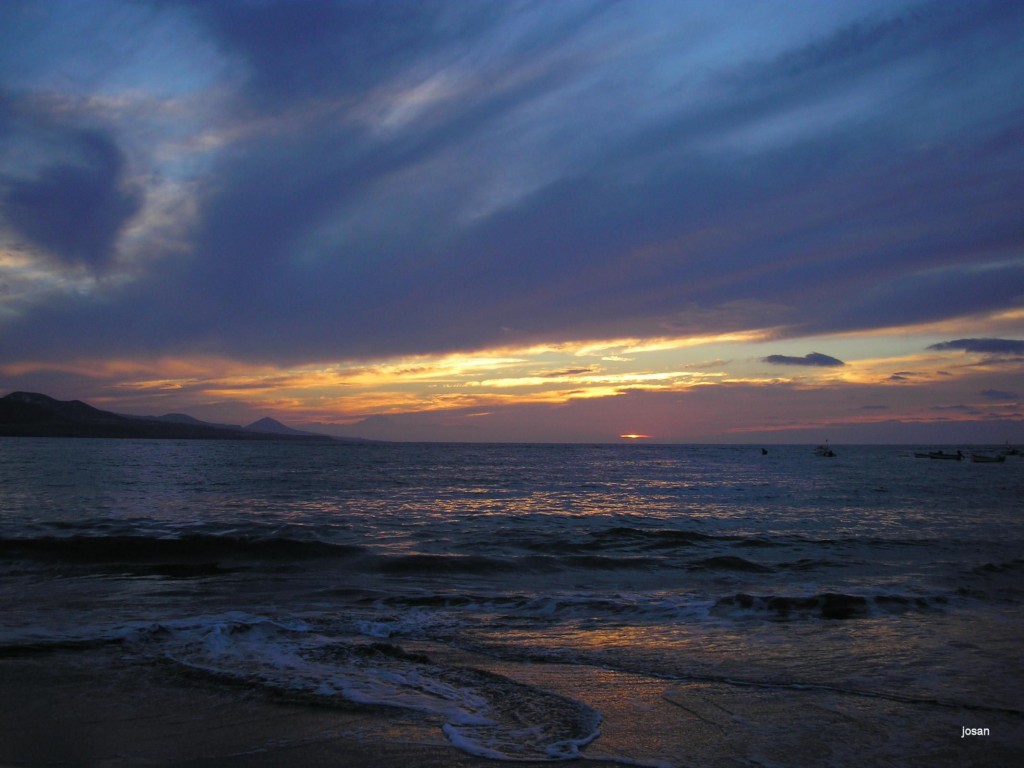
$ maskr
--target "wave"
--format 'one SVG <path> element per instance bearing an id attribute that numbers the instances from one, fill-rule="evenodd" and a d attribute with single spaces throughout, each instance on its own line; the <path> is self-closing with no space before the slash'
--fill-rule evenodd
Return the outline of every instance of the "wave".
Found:
<path id="1" fill-rule="evenodd" d="M 181 565 L 186 572 L 188 566 L 222 560 L 303 560 L 329 558 L 348 558 L 365 553 L 366 549 L 358 546 L 272 536 L 262 537 L 203 534 L 189 534 L 170 538 L 137 535 L 18 538 L 0 538 L 0 558 L 12 560 L 31 560 L 77 564 L 132 563 L 162 562 Z"/>
<path id="2" fill-rule="evenodd" d="M 379 572 L 393 574 L 484 574 L 517 571 L 520 565 L 515 561 L 476 555 L 446 555 L 410 554 L 408 555 L 386 556 L 378 558 L 372 569 Z"/>
<path id="3" fill-rule="evenodd" d="M 603 595 L 583 593 L 565 593 L 556 595 L 443 593 L 428 593 L 414 595 L 390 595 L 371 604 L 381 612 L 377 618 L 360 622 L 360 632 L 373 637 L 449 637 L 478 621 L 484 621 L 488 627 L 505 626 L 520 628 L 534 624 L 549 627 L 554 623 L 584 622 L 589 626 L 617 626 L 626 621 L 634 625 L 691 623 L 695 626 L 711 621 L 745 622 L 752 619 L 770 621 L 851 620 L 918 613 L 939 613 L 948 610 L 950 598 L 943 595 L 924 596 L 883 593 L 868 596 L 830 592 L 802 595 L 755 595 L 741 592 L 717 598 L 694 595 L 654 595 L 642 593 L 622 593 Z"/>
<path id="4" fill-rule="evenodd" d="M 629 526 L 615 526 L 590 532 L 581 538 L 561 538 L 557 536 L 529 537 L 522 538 L 510 537 L 504 542 L 530 551 L 559 555 L 600 552 L 611 550 L 649 552 L 673 550 L 715 541 L 732 540 L 732 536 L 714 536 L 690 530 L 664 529 L 648 529 Z"/>
<path id="5" fill-rule="evenodd" d="M 826 568 L 842 568 L 849 567 L 852 563 L 848 561 L 843 562 L 826 560 L 818 560 L 811 558 L 804 558 L 794 562 L 787 562 L 778 564 L 776 568 L 794 571 L 809 571 Z"/>
<path id="6" fill-rule="evenodd" d="M 604 554 L 615 552 L 668 556 L 681 550 L 716 546 L 750 550 L 759 550 L 809 547 L 815 549 L 862 547 L 917 547 L 932 544 L 931 540 L 911 539 L 884 539 L 876 537 L 820 538 L 790 534 L 774 536 L 765 534 L 711 534 L 690 529 L 660 528 L 646 528 L 631 526 L 614 526 L 590 532 L 576 539 L 557 536 L 544 537 L 504 538 L 503 544 L 546 554 L 561 555 L 600 552 Z"/>
<path id="7" fill-rule="evenodd" d="M 376 572 L 398 575 L 488 574 L 515 573 L 542 574 L 575 569 L 602 571 L 616 571 L 634 569 L 647 569 L 664 566 L 664 562 L 656 558 L 640 557 L 614 557 L 595 554 L 574 554 L 557 557 L 545 556 L 510 557 L 506 558 L 477 555 L 459 555 L 410 554 L 400 555 L 377 556 L 369 567 Z"/>
<path id="8" fill-rule="evenodd" d="M 736 542 L 732 545 L 739 548 L 776 548 L 789 546 L 789 544 L 767 540 L 767 539 L 755 537 Z"/>
<path id="9" fill-rule="evenodd" d="M 135 637 L 135 647 L 178 664 L 183 670 L 327 705 L 355 704 L 395 707 L 429 713 L 444 719 L 443 731 L 454 746 L 470 754 L 499 760 L 526 761 L 564 760 L 580 757 L 580 748 L 599 736 L 600 713 L 582 703 L 479 669 L 436 663 L 424 654 L 409 652 L 393 643 L 348 641 L 317 632 L 301 622 L 284 623 L 254 616 L 230 616 L 219 619 L 155 626 Z"/>
<path id="10" fill-rule="evenodd" d="M 566 548 L 559 554 L 437 554 L 427 553 L 381 554 L 363 546 L 275 535 L 197 534 L 158 536 L 132 534 L 49 536 L 30 538 L 0 538 L 0 560 L 9 563 L 33 562 L 105 570 L 116 569 L 118 573 L 175 578 L 216 576 L 244 569 L 255 563 L 285 565 L 327 560 L 357 571 L 402 576 L 439 575 L 545 574 L 577 570 L 607 572 L 681 567 L 668 559 L 668 553 L 656 554 L 625 550 L 617 553 L 601 547 Z M 722 556 L 703 559 L 689 565 L 692 570 L 727 570 L 766 573 L 775 569 L 737 557 Z M 657 532 L 657 539 L 674 540 L 676 532 Z M 685 532 L 681 540 L 695 540 L 693 532 Z"/>
<path id="11" fill-rule="evenodd" d="M 746 616 L 766 618 L 771 620 L 804 619 L 843 620 L 864 618 L 881 614 L 900 614 L 910 612 L 926 612 L 942 610 L 948 601 L 942 596 L 926 597 L 885 594 L 865 596 L 831 592 L 801 597 L 768 595 L 761 596 L 739 593 L 718 599 L 710 610 L 712 615 L 733 617 Z"/>
<path id="12" fill-rule="evenodd" d="M 774 568 L 757 563 L 735 556 L 715 556 L 698 561 L 688 566 L 692 570 L 714 570 L 735 571 L 753 573 L 772 573 Z"/>
<path id="13" fill-rule="evenodd" d="M 1016 604 L 1024 593 L 1024 559 L 1019 558 L 1000 562 L 988 562 L 962 572 L 965 585 L 959 589 L 958 593 L 964 596 L 988 599 L 1008 600 Z"/>
<path id="14" fill-rule="evenodd" d="M 733 539 L 731 536 L 715 536 L 690 530 L 664 529 L 647 529 L 628 526 L 617 526 L 590 534 L 595 544 L 599 545 L 620 545 L 625 543 L 638 544 L 647 549 L 659 549 L 689 546 L 708 541 Z"/>
<path id="15" fill-rule="evenodd" d="M 1009 561 L 998 563 L 987 563 L 971 569 L 970 573 L 974 575 L 987 576 L 997 574 L 1019 574 L 1024 573 L 1024 559 L 1015 559 Z"/>

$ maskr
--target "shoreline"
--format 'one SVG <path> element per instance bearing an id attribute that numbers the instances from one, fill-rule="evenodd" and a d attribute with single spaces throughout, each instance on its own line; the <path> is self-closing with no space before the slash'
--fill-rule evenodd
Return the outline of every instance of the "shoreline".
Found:
<path id="1" fill-rule="evenodd" d="M 279 696 L 238 684 L 195 678 L 151 661 L 125 660 L 119 649 L 89 649 L 0 656 L 0 765 L 6 768 L 31 768 L 35 766 L 168 766 L 254 768 L 277 766 L 359 766 L 363 768 L 393 768 L 397 765 L 420 768 L 495 768 L 504 762 L 468 754 L 453 746 L 443 734 L 441 720 L 407 710 L 342 702 L 328 706 Z M 609 768 L 624 765 L 611 761 L 600 761 Z"/>
<path id="2" fill-rule="evenodd" d="M 185 674 L 158 661 L 127 657 L 119 647 L 0 655 L 0 766 L 19 768 L 50 766 L 167 766 L 253 768 L 276 766 L 359 766 L 365 768 L 497 768 L 507 762 L 466 754 L 447 741 L 439 718 L 401 709 L 341 702 L 329 705 L 308 702 L 234 683 Z M 789 766 L 849 762 L 858 756 L 875 764 L 945 766 L 1013 764 L 1024 754 L 1019 717 L 910 706 L 889 700 L 841 697 L 826 691 L 779 692 L 718 683 L 671 681 L 593 667 L 497 661 L 456 652 L 453 659 L 587 702 L 603 714 L 600 737 L 583 749 L 583 762 L 614 768 L 637 765 L 724 768 L 754 764 Z M 973 728 L 988 728 L 992 735 L 963 738 L 962 734 Z"/>

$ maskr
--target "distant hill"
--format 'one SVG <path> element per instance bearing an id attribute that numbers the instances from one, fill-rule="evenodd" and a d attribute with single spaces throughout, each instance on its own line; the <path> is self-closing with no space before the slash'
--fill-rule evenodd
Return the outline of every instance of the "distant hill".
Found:
<path id="1" fill-rule="evenodd" d="M 242 430 L 241 425 L 237 425 L 206 422 L 186 414 L 178 413 L 170 413 L 159 416 L 145 417 L 144 418 L 160 421 L 183 424 L 190 424 L 232 430 Z"/>
<path id="2" fill-rule="evenodd" d="M 312 432 L 306 432 L 289 427 L 278 421 L 270 417 L 265 417 L 244 427 L 246 431 L 266 434 L 300 436 L 323 436 Z"/>
<path id="3" fill-rule="evenodd" d="M 242 428 L 247 432 L 272 436 L 314 439 L 328 438 L 337 442 L 350 443 L 373 443 L 378 441 L 355 437 L 339 436 L 333 436 L 318 432 L 300 430 L 290 427 L 271 417 L 265 417 Z"/>
<path id="4" fill-rule="evenodd" d="M 272 419 L 261 420 L 250 426 L 264 425 L 263 429 L 255 429 L 209 424 L 181 414 L 171 414 L 161 417 L 133 417 L 100 410 L 78 400 L 60 401 L 43 394 L 27 392 L 14 392 L 0 399 L 0 436 L 81 437 L 180 439 L 261 440 L 334 441 L 330 436 L 293 430 Z M 264 422 L 272 422 L 276 427 L 272 429 Z"/>

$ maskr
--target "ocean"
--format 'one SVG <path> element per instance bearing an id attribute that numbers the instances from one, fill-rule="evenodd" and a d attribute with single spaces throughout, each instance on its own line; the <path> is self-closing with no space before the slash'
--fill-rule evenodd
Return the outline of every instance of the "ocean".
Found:
<path id="1" fill-rule="evenodd" d="M 58 656 L 78 658 L 79 686 L 102 685 L 107 666 L 89 660 L 100 657 L 240 701 L 263 697 L 295 707 L 373 712 L 391 739 L 429 740 L 457 754 L 508 761 L 588 760 L 647 766 L 1004 765 L 1024 757 L 1024 456 L 996 464 L 919 459 L 908 446 L 836 446 L 833 459 L 816 456 L 811 446 L 756 446 L 373 444 L 0 438 L 0 661 L 11 666 Z"/>

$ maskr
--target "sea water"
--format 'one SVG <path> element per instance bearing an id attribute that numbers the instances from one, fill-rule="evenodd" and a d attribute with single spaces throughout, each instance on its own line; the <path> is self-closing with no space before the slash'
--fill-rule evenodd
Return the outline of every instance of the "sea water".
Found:
<path id="1" fill-rule="evenodd" d="M 1024 730 L 1024 457 L 988 464 L 917 459 L 909 447 L 837 446 L 834 458 L 817 457 L 809 446 L 731 446 L 368 444 L 264 442 L 0 439 L 0 656 L 115 645 L 129 664 L 158 658 L 190 675 L 324 705 L 344 701 L 427 714 L 456 749 L 500 760 L 546 760 L 602 756 L 645 765 L 700 765 L 678 742 L 630 737 L 613 754 L 601 749 L 604 709 L 633 697 L 635 680 L 655 681 L 656 697 L 742 764 L 804 764 L 783 745 L 817 739 L 822 727 L 853 735 L 855 754 L 829 746 L 828 759 L 906 762 L 907 755 L 941 754 L 944 743 L 975 728 L 996 729 L 1004 748 L 1022 748 Z M 554 670 L 574 670 L 553 689 L 548 683 Z M 490 667 L 459 662 L 470 654 Z"/>

